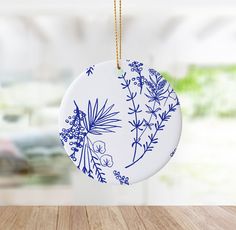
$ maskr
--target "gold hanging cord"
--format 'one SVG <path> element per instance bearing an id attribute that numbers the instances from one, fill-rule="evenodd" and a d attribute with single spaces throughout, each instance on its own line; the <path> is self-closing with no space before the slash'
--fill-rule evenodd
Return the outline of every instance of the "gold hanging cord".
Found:
<path id="1" fill-rule="evenodd" d="M 121 0 L 119 0 L 119 20 L 117 23 L 117 2 L 118 1 L 114 0 L 114 26 L 115 36 L 116 54 L 116 64 L 118 69 L 121 69 L 119 61 L 121 60 L 121 50 L 122 34 L 122 16 L 121 11 L 122 9 Z M 119 32 L 117 27 L 117 25 L 118 23 L 119 25 Z"/>

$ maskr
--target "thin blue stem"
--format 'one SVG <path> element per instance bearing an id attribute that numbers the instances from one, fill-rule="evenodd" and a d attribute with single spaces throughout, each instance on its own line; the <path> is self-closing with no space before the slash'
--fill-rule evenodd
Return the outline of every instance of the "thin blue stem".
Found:
<path id="1" fill-rule="evenodd" d="M 139 137 L 140 140 L 142 136 L 145 132 L 147 128 L 147 125 L 141 133 Z M 151 114 L 149 119 L 148 123 L 150 123 L 153 116 L 153 114 Z M 153 106 L 152 110 L 156 109 L 155 108 L 156 102 L 155 100 Z"/>
<path id="2" fill-rule="evenodd" d="M 86 168 L 86 156 L 87 148 L 85 148 L 84 153 L 84 165 L 83 169 Z"/>
<path id="3" fill-rule="evenodd" d="M 142 79 L 141 72 L 138 72 L 139 76 L 140 92 L 140 95 L 142 93 L 143 85 Z"/>
<path id="4" fill-rule="evenodd" d="M 130 164 L 125 167 L 126 168 L 128 168 L 135 164 L 141 159 L 143 158 L 143 157 L 146 153 L 150 147 L 152 143 L 151 139 L 150 141 L 146 147 L 146 150 L 144 150 L 143 154 L 137 159 Z M 160 123 L 159 123 L 157 128 L 156 129 L 155 133 L 153 134 L 153 138 L 155 138 L 159 130 L 161 130 L 160 127 L 161 127 L 163 122 L 164 122 L 164 119 L 162 119 Z M 174 108 L 178 105 L 179 105 L 179 104 L 178 100 L 177 102 L 171 109 L 170 107 L 166 114 L 166 117 L 173 109 Z"/>
<path id="5" fill-rule="evenodd" d="M 135 112 L 134 111 L 135 118 L 135 122 L 137 125 L 138 120 L 136 108 L 133 96 L 132 95 L 131 89 L 130 88 L 128 84 L 127 87 L 132 103 L 133 108 Z M 138 138 L 138 128 L 136 128 L 135 131 L 135 137 L 134 150 L 133 161 L 134 161 L 136 156 L 137 148 L 138 142 L 137 144 Z M 125 75 L 123 75 L 122 80 L 123 78 L 125 85 L 126 83 Z"/>
<path id="6" fill-rule="evenodd" d="M 86 148 L 86 144 L 84 144 L 82 148 L 81 154 L 80 157 L 79 165 L 77 167 L 80 169 L 81 162 L 84 154 L 84 149 Z"/>
<path id="7" fill-rule="evenodd" d="M 101 168 L 100 168 L 96 165 L 99 163 L 96 163 L 93 156 L 92 157 L 92 153 L 90 153 L 91 155 L 91 162 L 92 162 L 95 169 L 95 175 L 97 175 L 98 182 L 99 181 L 103 183 L 106 183 L 106 179 L 102 176 L 106 174 L 100 172 Z"/>
<path id="8" fill-rule="evenodd" d="M 89 154 L 87 154 L 88 165 L 89 169 L 88 172 L 89 176 L 91 176 L 91 172 L 90 161 Z"/>
<path id="9" fill-rule="evenodd" d="M 86 140 L 87 139 L 88 155 L 90 154 L 91 160 L 91 164 L 92 162 L 94 169 L 95 167 L 95 174 L 97 177 L 98 181 L 103 182 L 101 183 L 106 183 L 106 179 L 102 176 L 105 175 L 104 173 L 100 172 L 101 170 L 102 169 L 97 166 L 101 164 L 97 162 L 94 160 L 99 158 L 97 156 L 94 152 L 91 146 L 89 146 L 93 143 L 91 141 L 87 136 Z M 95 156 L 92 155 L 95 154 Z"/>
<path id="10" fill-rule="evenodd" d="M 164 103 L 164 107 L 165 106 L 167 101 L 170 96 L 170 95 L 173 91 L 173 88 L 170 92 L 169 91 L 169 90 L 170 84 L 165 92 L 168 91 L 169 93 L 168 93 L 168 97 L 167 95 L 166 99 Z"/>

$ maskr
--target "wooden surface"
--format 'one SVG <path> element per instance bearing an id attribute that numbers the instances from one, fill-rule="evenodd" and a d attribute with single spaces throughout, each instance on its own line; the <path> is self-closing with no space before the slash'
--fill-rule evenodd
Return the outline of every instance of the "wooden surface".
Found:
<path id="1" fill-rule="evenodd" d="M 51 207 L 37 206 L 32 207 L 26 206 L 24 207 L 20 206 L 16 207 L 12 206 L 7 207 L 0 207 L 0 229 L 8 230 L 12 229 L 17 230 L 24 229 L 43 229 L 47 230 L 56 229 L 64 230 L 71 229 L 85 230 L 89 229 L 100 230 L 118 230 L 129 229 L 133 230 L 140 229 L 154 230 L 159 229 L 163 230 L 182 229 L 190 230 L 194 229 L 227 230 L 236 230 L 236 207 L 229 206 L 225 207 L 212 206 L 212 207 L 199 206 L 189 207 L 168 207 L 146 206 L 118 206 L 113 207 L 89 206 L 86 207 L 82 206 L 55 206 Z"/>

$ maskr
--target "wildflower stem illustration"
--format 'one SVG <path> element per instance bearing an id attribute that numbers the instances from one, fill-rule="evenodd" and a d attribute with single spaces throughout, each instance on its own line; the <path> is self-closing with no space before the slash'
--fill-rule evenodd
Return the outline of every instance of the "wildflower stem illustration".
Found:
<path id="1" fill-rule="evenodd" d="M 139 137 L 140 140 L 141 138 L 145 132 L 148 127 L 148 125 L 146 125 L 144 129 L 141 133 Z M 154 115 L 152 114 L 151 113 L 149 120 L 148 119 L 148 124 L 150 124 Z M 152 110 L 155 110 L 156 102 L 156 100 L 153 104 Z"/>
<path id="2" fill-rule="evenodd" d="M 114 105 L 107 106 L 107 99 L 100 109 L 99 106 L 98 100 L 97 98 L 93 106 L 91 100 L 88 101 L 87 114 L 80 110 L 75 100 L 74 101 L 75 110 L 73 115 L 68 117 L 64 122 L 70 125 L 69 129 L 64 127 L 60 133 L 60 137 L 63 145 L 66 143 L 68 143 L 72 152 L 69 157 L 75 162 L 77 162 L 77 167 L 85 174 L 94 179 L 96 178 L 99 182 L 106 183 L 105 173 L 103 172 L 102 167 L 113 167 L 113 159 L 111 155 L 105 154 L 106 150 L 106 143 L 100 140 L 92 141 L 90 137 L 93 136 L 100 136 L 106 133 L 115 133 L 114 129 L 121 127 L 115 124 L 121 120 L 116 118 L 119 112 L 112 112 Z"/>
<path id="3" fill-rule="evenodd" d="M 133 126 L 132 132 L 135 131 L 135 135 L 134 140 L 132 144 L 132 147 L 134 147 L 134 149 L 133 162 L 135 159 L 137 150 L 137 146 L 140 145 L 141 147 L 141 144 L 139 142 L 139 130 L 143 130 L 139 127 L 143 124 L 138 120 L 138 113 L 142 112 L 142 110 L 139 110 L 139 105 L 136 106 L 135 103 L 134 99 L 137 95 L 137 93 L 132 93 L 130 87 L 130 85 L 131 81 L 126 79 L 126 71 L 125 73 L 118 77 L 118 78 L 123 79 L 123 82 L 125 83 L 121 83 L 123 89 L 126 89 L 127 87 L 128 93 L 126 101 L 130 101 L 132 105 L 132 107 L 129 107 L 130 112 L 127 113 L 131 115 L 134 114 L 134 119 L 131 123 L 131 121 L 128 122 Z"/>
<path id="4" fill-rule="evenodd" d="M 126 101 L 131 102 L 132 107 L 129 107 L 129 111 L 128 114 L 134 116 L 133 120 L 128 121 L 132 127 L 131 132 L 135 131 L 135 135 L 132 143 L 133 153 L 132 162 L 125 167 L 128 168 L 132 166 L 142 159 L 145 154 L 150 151 L 154 148 L 154 144 L 158 143 L 157 135 L 158 131 L 161 131 L 165 127 L 164 122 L 170 120 L 170 113 L 175 111 L 176 107 L 179 103 L 177 98 L 173 90 L 167 82 L 158 72 L 152 69 L 149 69 L 149 78 L 145 77 L 142 73 L 143 69 L 143 64 L 137 61 L 133 61 L 127 65 L 131 68 L 131 72 L 134 72 L 139 75 L 135 77 L 131 76 L 131 79 L 127 78 L 125 71 L 121 76 L 117 77 L 122 80 L 121 86 L 123 90 L 127 90 Z M 136 103 L 138 99 L 138 95 L 144 95 L 148 101 L 145 105 L 148 110 L 144 113 L 139 104 Z M 162 110 L 161 105 L 165 106 L 169 98 L 176 102 L 175 106 L 174 104 L 169 104 L 168 110 L 161 113 L 158 111 Z M 146 134 L 149 129 L 149 135 Z M 149 116 L 147 119 L 147 113 Z M 145 142 L 145 137 L 147 139 Z"/>
<path id="5" fill-rule="evenodd" d="M 139 158 L 138 158 L 130 164 L 125 167 L 126 168 L 128 168 L 135 164 L 142 159 L 145 154 L 149 151 L 152 151 L 153 147 L 154 144 L 158 143 L 157 140 L 156 136 L 158 132 L 158 131 L 162 131 L 165 126 L 163 123 L 169 120 L 171 116 L 170 113 L 175 111 L 177 106 L 179 105 L 179 102 L 178 99 L 175 105 L 169 105 L 169 108 L 167 112 L 166 111 L 161 114 L 159 114 L 160 120 L 161 121 L 156 123 L 158 124 L 155 124 L 155 132 L 149 136 L 149 141 L 144 144 L 143 147 L 143 152 Z"/>

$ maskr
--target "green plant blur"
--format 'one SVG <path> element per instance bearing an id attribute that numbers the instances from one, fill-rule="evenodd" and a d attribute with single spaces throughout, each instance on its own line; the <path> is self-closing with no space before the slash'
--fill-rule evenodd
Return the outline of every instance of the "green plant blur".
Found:
<path id="1" fill-rule="evenodd" d="M 213 67 L 206 67 L 190 66 L 185 76 L 178 78 L 167 73 L 163 72 L 163 76 L 167 79 L 178 94 L 182 102 L 182 109 L 184 114 L 188 116 L 193 117 L 213 116 L 225 118 L 230 117 L 236 117 L 236 65 L 231 66 Z"/>

